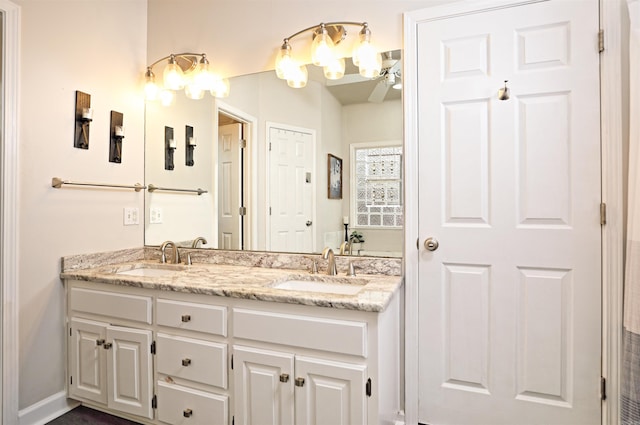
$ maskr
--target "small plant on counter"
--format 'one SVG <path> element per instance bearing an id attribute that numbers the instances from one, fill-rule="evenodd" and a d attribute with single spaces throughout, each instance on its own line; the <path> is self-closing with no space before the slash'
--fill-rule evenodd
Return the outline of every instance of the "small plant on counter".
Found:
<path id="1" fill-rule="evenodd" d="M 353 230 L 349 237 L 349 241 L 352 243 L 364 243 L 365 241 L 364 236 L 360 232 Z"/>

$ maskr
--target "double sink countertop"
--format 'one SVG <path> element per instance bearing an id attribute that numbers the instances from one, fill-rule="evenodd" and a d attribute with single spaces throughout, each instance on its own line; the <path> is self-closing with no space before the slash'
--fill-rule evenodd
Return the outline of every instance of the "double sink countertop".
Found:
<path id="1" fill-rule="evenodd" d="M 197 263 L 192 265 L 178 264 L 163 264 L 157 259 L 144 258 L 150 256 L 115 255 L 111 262 L 97 261 L 93 264 L 76 256 L 63 258 L 61 278 L 141 288 L 286 303 L 374 312 L 384 311 L 393 296 L 402 287 L 403 277 L 396 275 L 359 273 L 355 276 L 347 276 L 342 272 L 334 276 L 325 275 L 323 267 L 317 275 L 303 269 L 264 266 L 265 261 L 260 261 L 261 266 L 243 264 Z M 83 267 L 65 267 L 65 265 L 83 263 Z M 289 266 L 296 265 L 295 257 Z M 263 256 L 269 254 L 255 253 Z"/>

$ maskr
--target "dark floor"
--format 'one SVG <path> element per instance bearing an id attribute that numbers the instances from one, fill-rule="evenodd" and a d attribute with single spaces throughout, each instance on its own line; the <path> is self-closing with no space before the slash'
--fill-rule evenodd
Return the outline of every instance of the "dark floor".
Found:
<path id="1" fill-rule="evenodd" d="M 80 406 L 67 413 L 47 423 L 47 425 L 138 425 L 138 423 L 117 417 L 95 410 L 82 406 Z"/>

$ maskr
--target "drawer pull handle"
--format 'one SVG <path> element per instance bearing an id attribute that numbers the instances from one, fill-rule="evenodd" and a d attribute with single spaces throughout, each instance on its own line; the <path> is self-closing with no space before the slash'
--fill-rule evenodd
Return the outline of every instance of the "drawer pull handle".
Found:
<path id="1" fill-rule="evenodd" d="M 185 366 L 189 366 L 191 363 L 191 359 L 187 358 L 186 358 L 182 360 L 182 365 Z"/>
<path id="2" fill-rule="evenodd" d="M 186 409 L 183 411 L 183 415 L 186 419 L 187 418 L 191 417 L 193 413 L 192 409 Z"/>
<path id="3" fill-rule="evenodd" d="M 305 380 L 304 378 L 300 378 L 300 377 L 295 379 L 295 386 L 302 387 L 304 386 Z"/>
<path id="4" fill-rule="evenodd" d="M 103 345 L 105 342 L 105 340 L 103 339 L 100 339 L 96 340 L 96 345 L 99 346 Z"/>
<path id="5" fill-rule="evenodd" d="M 105 350 L 109 350 L 112 346 L 112 343 L 105 343 L 104 342 L 103 347 Z"/>
<path id="6" fill-rule="evenodd" d="M 281 382 L 285 383 L 289 381 L 289 375 L 285 373 L 284 373 L 280 375 L 280 382 Z"/>
<path id="7" fill-rule="evenodd" d="M 181 321 L 187 323 L 185 322 L 190 322 L 191 320 L 191 316 L 189 315 L 182 315 L 181 317 Z"/>

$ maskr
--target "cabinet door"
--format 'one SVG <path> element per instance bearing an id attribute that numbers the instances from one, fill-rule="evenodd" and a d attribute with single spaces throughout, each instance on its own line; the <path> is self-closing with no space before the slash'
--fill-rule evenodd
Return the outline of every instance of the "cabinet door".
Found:
<path id="1" fill-rule="evenodd" d="M 297 356 L 295 362 L 296 392 L 295 396 L 296 416 L 296 425 L 355 425 L 367 423 L 367 397 L 365 393 L 366 365 L 351 364 Z M 304 382 L 299 380 L 304 378 Z"/>
<path id="2" fill-rule="evenodd" d="M 70 362 L 69 367 L 70 379 L 69 396 L 78 397 L 104 404 L 107 402 L 107 380 L 105 362 L 105 351 L 102 345 L 106 337 L 106 328 L 107 324 L 84 319 L 72 318 L 70 322 Z"/>
<path id="3" fill-rule="evenodd" d="M 107 343 L 111 344 L 108 354 L 107 363 L 107 374 L 109 382 L 108 407 L 124 412 L 153 419 L 153 414 L 151 405 L 152 385 L 152 365 L 150 351 L 152 336 L 151 331 L 112 326 L 108 326 L 106 334 Z"/>
<path id="4" fill-rule="evenodd" d="M 238 425 L 294 425 L 294 405 L 293 374 L 294 358 L 293 354 L 277 352 L 242 346 L 234 346 L 234 355 L 233 359 L 234 369 L 235 399 L 235 420 Z"/>

